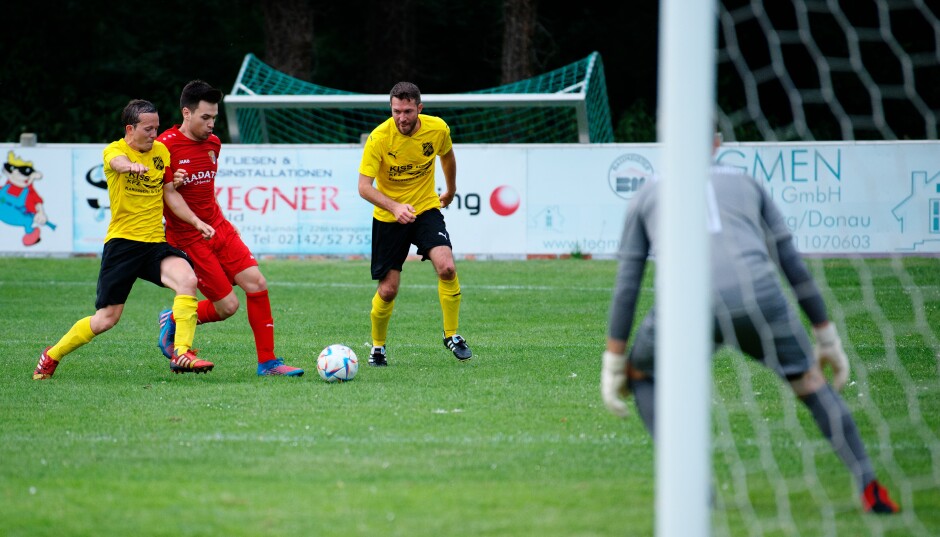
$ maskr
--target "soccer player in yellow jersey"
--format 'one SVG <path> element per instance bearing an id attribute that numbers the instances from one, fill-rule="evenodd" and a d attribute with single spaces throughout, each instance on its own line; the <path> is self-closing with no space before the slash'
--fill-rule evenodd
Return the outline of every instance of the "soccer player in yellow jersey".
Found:
<path id="1" fill-rule="evenodd" d="M 460 360 L 467 360 L 473 355 L 464 338 L 457 334 L 461 293 L 450 241 L 441 210 L 451 203 L 456 193 L 456 162 L 448 125 L 440 118 L 422 114 L 423 107 L 420 91 L 414 83 L 398 82 L 390 92 L 391 117 L 373 130 L 366 142 L 360 166 L 358 187 L 360 195 L 375 206 L 373 217 L 371 268 L 372 278 L 379 281 L 370 314 L 373 345 L 368 364 L 375 366 L 387 366 L 386 340 L 389 322 L 399 288 L 402 269 L 412 243 L 423 260 L 430 259 L 438 276 L 438 292 L 443 315 L 443 344 Z M 435 190 L 435 161 L 439 156 L 447 187 L 439 196 Z"/>
<path id="2" fill-rule="evenodd" d="M 163 211 L 164 176 L 168 167 L 170 155 L 164 144 L 155 141 L 158 134 L 159 120 L 157 109 L 152 103 L 140 99 L 130 101 L 123 111 L 124 137 L 108 145 L 103 152 L 104 167 L 108 188 L 111 213 L 101 260 L 94 314 L 77 321 L 57 343 L 43 351 L 33 375 L 36 380 L 51 379 L 62 358 L 117 324 L 132 286 L 138 278 L 172 289 L 176 292 L 173 309 L 177 324 L 175 351 L 170 367 L 173 372 L 207 372 L 213 368 L 213 363 L 197 358 L 191 348 L 196 327 L 197 279 L 187 255 L 166 243 L 162 221 Z M 193 225 L 208 239 L 214 234 L 214 229 L 197 218 L 183 203 L 171 206 L 178 216 Z M 182 183 L 181 174 L 173 180 Z"/>

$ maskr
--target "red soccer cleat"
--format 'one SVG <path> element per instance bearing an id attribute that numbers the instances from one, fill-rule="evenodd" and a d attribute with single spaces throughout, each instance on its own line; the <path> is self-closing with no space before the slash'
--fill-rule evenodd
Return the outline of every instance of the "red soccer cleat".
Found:
<path id="1" fill-rule="evenodd" d="M 185 373 L 189 372 L 200 373 L 204 373 L 213 369 L 214 363 L 196 358 L 196 349 L 191 349 L 181 355 L 175 355 L 170 363 L 170 368 L 173 373 Z"/>
<path id="2" fill-rule="evenodd" d="M 879 514 L 893 514 L 899 512 L 900 508 L 895 502 L 891 500 L 886 489 L 876 480 L 872 480 L 865 488 L 862 495 L 862 500 L 864 511 Z"/>
<path id="3" fill-rule="evenodd" d="M 33 380 L 44 380 L 52 377 L 59 363 L 59 361 L 52 359 L 46 352 L 52 347 L 47 347 L 42 353 L 38 363 L 34 371 L 33 376 Z"/>

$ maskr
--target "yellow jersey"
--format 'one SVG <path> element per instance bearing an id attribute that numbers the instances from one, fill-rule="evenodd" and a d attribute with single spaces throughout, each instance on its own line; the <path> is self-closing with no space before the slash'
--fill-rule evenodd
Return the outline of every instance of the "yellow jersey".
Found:
<path id="1" fill-rule="evenodd" d="M 418 215 L 433 208 L 440 208 L 440 199 L 435 189 L 435 163 L 437 155 L 444 155 L 452 150 L 452 142 L 448 125 L 438 117 L 419 114 L 420 128 L 409 136 L 402 135 L 395 124 L 394 118 L 390 118 L 374 129 L 366 142 L 359 170 L 365 176 L 375 178 L 378 190 L 395 201 L 412 205 Z M 376 220 L 387 222 L 396 222 L 394 215 L 383 208 L 376 206 L 373 213 Z"/>
<path id="2" fill-rule="evenodd" d="M 163 190 L 165 169 L 170 161 L 170 155 L 165 145 L 156 140 L 150 151 L 142 153 L 131 148 L 123 138 L 108 145 L 103 151 L 104 171 L 107 182 L 111 213 L 111 217 L 104 242 L 108 242 L 111 238 L 122 238 L 135 241 L 155 243 L 166 241 L 163 225 Z M 131 162 L 143 164 L 149 168 L 145 174 L 117 173 L 110 165 L 111 160 L 121 155 L 126 156 Z"/>

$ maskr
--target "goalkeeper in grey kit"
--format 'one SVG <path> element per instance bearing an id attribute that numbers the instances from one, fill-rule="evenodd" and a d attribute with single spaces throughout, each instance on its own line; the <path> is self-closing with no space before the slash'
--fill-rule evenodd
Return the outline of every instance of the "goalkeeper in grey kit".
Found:
<path id="1" fill-rule="evenodd" d="M 888 514 L 900 511 L 879 482 L 850 412 L 838 392 L 846 383 L 850 367 L 834 324 L 829 321 L 825 305 L 818 288 L 796 248 L 782 214 L 758 182 L 736 168 L 713 165 L 708 185 L 714 342 L 718 345 L 730 345 L 764 364 L 788 382 L 794 393 L 808 408 L 816 424 L 856 480 L 865 511 Z M 626 344 L 633 324 L 638 295 L 648 254 L 656 250 L 658 234 L 657 223 L 658 181 L 649 181 L 631 201 L 626 216 L 609 319 L 607 346 L 602 358 L 601 391 L 605 406 L 617 416 L 626 417 L 629 413 L 623 397 L 631 394 L 645 427 L 654 436 L 655 306 L 651 309 L 638 328 L 628 354 Z M 784 294 L 778 270 L 782 271 L 800 306 L 812 324 L 816 343 L 814 348 L 796 312 Z M 832 369 L 832 384 L 827 383 L 821 368 L 825 365 Z M 715 148 L 721 139 L 716 135 Z"/>

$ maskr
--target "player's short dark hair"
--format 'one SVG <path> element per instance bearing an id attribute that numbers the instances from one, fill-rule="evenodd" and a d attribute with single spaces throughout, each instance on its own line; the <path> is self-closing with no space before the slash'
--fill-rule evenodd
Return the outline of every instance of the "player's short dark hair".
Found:
<path id="1" fill-rule="evenodd" d="M 207 83 L 201 80 L 192 80 L 185 85 L 181 93 L 180 104 L 180 108 L 186 108 L 190 110 L 195 110 L 198 106 L 200 101 L 204 101 L 213 104 L 217 104 L 221 102 L 222 98 L 222 94 L 221 90 L 214 88 Z"/>
<path id="2" fill-rule="evenodd" d="M 414 83 L 402 81 L 394 85 L 390 92 L 390 98 L 397 98 L 400 100 L 410 100 L 417 104 L 421 104 L 421 93 L 418 87 Z"/>
<path id="3" fill-rule="evenodd" d="M 140 115 L 147 113 L 158 113 L 156 106 L 151 102 L 141 99 L 133 99 L 124 107 L 122 114 L 122 125 L 125 126 L 129 125 L 136 126 L 140 121 Z"/>

